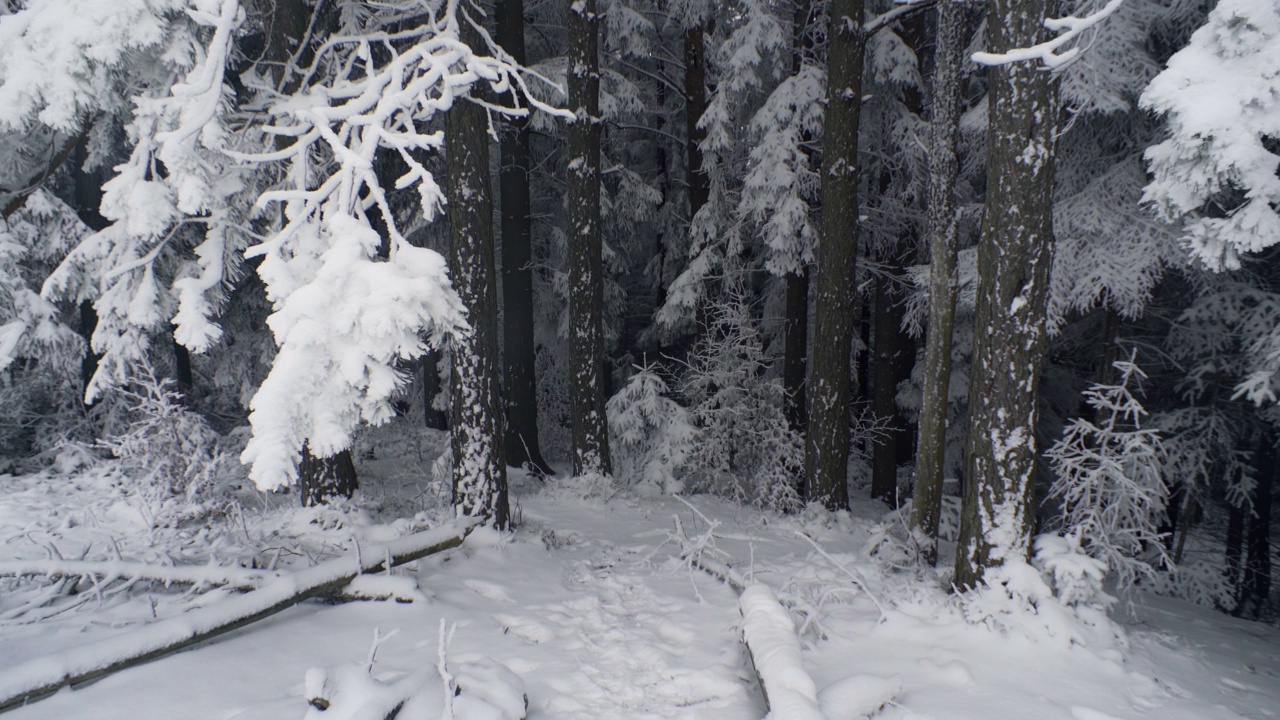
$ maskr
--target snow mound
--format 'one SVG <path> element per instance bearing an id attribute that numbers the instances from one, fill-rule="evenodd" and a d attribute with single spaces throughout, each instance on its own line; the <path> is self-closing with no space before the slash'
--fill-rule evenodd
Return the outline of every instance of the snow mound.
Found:
<path id="1" fill-rule="evenodd" d="M 897 697 L 902 691 L 902 682 L 897 676 L 883 677 L 872 675 L 852 675 L 836 681 L 822 690 L 817 697 L 823 714 L 827 720 L 859 720 L 872 716 Z"/>

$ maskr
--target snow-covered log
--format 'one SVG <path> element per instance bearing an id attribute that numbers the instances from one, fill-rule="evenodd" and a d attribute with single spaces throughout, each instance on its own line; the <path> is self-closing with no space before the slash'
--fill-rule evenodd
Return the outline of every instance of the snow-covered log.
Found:
<path id="1" fill-rule="evenodd" d="M 767 717 L 773 720 L 823 720 L 814 682 L 802 665 L 800 644 L 790 615 L 767 585 L 755 583 L 743 590 L 739 600 L 739 608 L 742 615 L 742 636 L 770 712 Z"/>
<path id="2" fill-rule="evenodd" d="M 363 573 L 378 571 L 459 546 L 480 520 L 464 519 L 384 544 L 362 548 L 360 552 L 282 576 L 259 589 L 101 641 L 26 662 L 0 672 L 0 712 L 52 693 L 63 687 L 100 678 L 119 670 L 146 662 L 218 636 L 278 613 L 304 600 L 336 591 Z"/>
<path id="3" fill-rule="evenodd" d="M 43 577 L 51 579 L 93 577 L 104 583 L 119 579 L 151 581 L 166 585 L 193 585 L 199 587 L 223 587 L 236 590 L 252 590 L 280 577 L 283 573 L 269 570 L 213 565 L 196 566 L 186 565 L 168 566 L 126 561 L 91 561 L 52 559 L 48 560 L 16 560 L 0 561 L 0 577 Z"/>

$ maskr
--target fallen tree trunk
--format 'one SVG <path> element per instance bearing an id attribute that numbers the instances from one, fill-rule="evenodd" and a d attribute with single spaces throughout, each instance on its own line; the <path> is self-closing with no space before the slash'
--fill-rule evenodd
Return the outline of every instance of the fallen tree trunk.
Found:
<path id="1" fill-rule="evenodd" d="M 743 618 L 742 636 L 771 716 L 783 720 L 823 720 L 814 682 L 802 665 L 800 644 L 790 615 L 767 585 L 755 582 L 742 592 L 739 601 L 739 608 Z"/>
<path id="2" fill-rule="evenodd" d="M 193 585 L 199 587 L 223 587 L 236 590 L 253 590 L 286 574 L 278 571 L 214 565 L 194 566 L 168 566 L 126 561 L 59 560 L 20 560 L 0 561 L 0 577 L 45 577 L 50 579 L 92 577 L 104 582 L 121 579 L 157 582 L 166 585 Z"/>
<path id="3" fill-rule="evenodd" d="M 729 585 L 739 595 L 739 609 L 742 616 L 741 637 L 771 717 L 780 720 L 824 720 L 814 682 L 802 665 L 800 643 L 790 613 L 781 605 L 772 589 L 765 584 L 751 581 L 727 562 L 729 556 L 711 546 L 715 524 L 704 516 L 710 529 L 697 540 L 690 541 L 678 519 L 672 537 L 681 548 L 680 557 L 686 563 Z M 726 560 L 715 558 L 716 553 Z"/>
<path id="4" fill-rule="evenodd" d="M 12 709 L 68 686 L 101 678 L 120 670 L 147 662 L 224 634 L 280 612 L 307 599 L 337 591 L 361 574 L 385 569 L 459 546 L 481 520 L 465 519 L 381 545 L 363 548 L 354 555 L 328 561 L 307 569 L 285 575 L 257 590 L 142 627 L 119 636 L 27 662 L 0 672 L 0 712 Z"/>

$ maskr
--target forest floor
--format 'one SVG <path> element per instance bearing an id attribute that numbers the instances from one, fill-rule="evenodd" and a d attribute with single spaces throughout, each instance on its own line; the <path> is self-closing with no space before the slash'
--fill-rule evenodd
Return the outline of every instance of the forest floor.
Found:
<path id="1" fill-rule="evenodd" d="M 1212 720 L 1280 718 L 1280 630 L 1175 601 L 1143 596 L 1113 609 L 1114 624 L 1090 625 L 1049 613 L 1003 613 L 997 605 L 966 604 L 945 590 L 938 575 L 895 566 L 885 540 L 894 517 L 870 502 L 847 513 L 779 517 L 714 498 L 583 497 L 585 488 L 516 478 L 518 531 L 506 537 L 481 529 L 461 547 L 396 570 L 415 601 L 307 602 L 224 637 L 14 710 L 13 720 L 92 718 L 103 720 L 327 718 L 305 704 L 304 679 L 309 669 L 372 665 L 372 677 L 387 681 L 440 664 L 442 627 L 450 635 L 444 655 L 449 666 L 488 657 L 503 664 L 524 682 L 531 720 L 635 718 L 760 718 L 767 712 L 740 637 L 735 591 L 681 559 L 679 537 L 772 587 L 795 612 L 805 667 L 819 688 L 835 687 L 823 709 L 829 720 L 865 716 L 902 720 Z M 356 503 L 343 509 L 301 510 L 267 499 L 206 522 L 156 529 L 155 514 L 113 472 L 73 467 L 27 476 L 0 476 L 0 560 L 86 556 L 201 564 L 269 557 L 279 568 L 311 562 L 430 524 L 430 512 L 390 523 L 386 516 L 427 506 L 416 485 L 374 463 Z M 113 585 L 39 600 L 49 582 L 0 580 L 0 679 L 8 668 L 222 599 L 229 591 L 189 592 L 147 584 Z"/>

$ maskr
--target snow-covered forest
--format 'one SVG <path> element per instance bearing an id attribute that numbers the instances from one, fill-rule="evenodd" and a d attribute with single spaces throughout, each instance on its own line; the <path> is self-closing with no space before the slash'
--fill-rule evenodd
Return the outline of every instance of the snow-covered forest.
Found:
<path id="1" fill-rule="evenodd" d="M 19 718 L 597 719 L 627 718 L 1207 720 L 1276 717 L 1280 707 L 1280 588 L 1273 588 L 1272 504 L 1280 471 L 1280 264 L 1280 140 L 1280 3 L 1260 0 L 0 0 L 0 712 Z"/>

